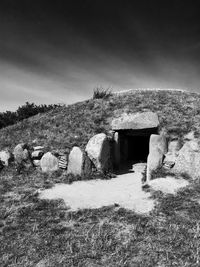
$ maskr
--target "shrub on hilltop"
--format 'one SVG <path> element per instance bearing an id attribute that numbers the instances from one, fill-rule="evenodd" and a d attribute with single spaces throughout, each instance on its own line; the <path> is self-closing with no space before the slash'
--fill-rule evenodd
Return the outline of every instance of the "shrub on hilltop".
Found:
<path id="1" fill-rule="evenodd" d="M 39 113 L 43 113 L 53 109 L 61 105 L 56 104 L 46 105 L 47 104 L 37 105 L 33 103 L 26 102 L 24 105 L 18 107 L 18 109 L 14 112 L 8 111 L 0 113 L 0 129 L 10 125 L 12 125 L 24 119 L 26 119 Z"/>
<path id="2" fill-rule="evenodd" d="M 106 99 L 113 95 L 111 90 L 110 88 L 104 89 L 102 87 L 98 87 L 94 89 L 93 95 L 93 99 Z"/>

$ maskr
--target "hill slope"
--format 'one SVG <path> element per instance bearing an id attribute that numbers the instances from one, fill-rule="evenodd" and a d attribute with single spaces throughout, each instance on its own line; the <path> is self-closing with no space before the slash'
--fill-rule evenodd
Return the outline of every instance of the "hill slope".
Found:
<path id="1" fill-rule="evenodd" d="M 119 94 L 115 94 L 107 99 L 93 99 L 67 106 L 56 108 L 44 114 L 39 114 L 23 121 L 15 125 L 0 130 L 0 150 L 6 146 L 13 148 L 18 142 L 31 142 L 37 138 L 37 143 L 43 145 L 49 149 L 63 149 L 70 148 L 75 144 L 83 147 L 92 135 L 99 132 L 107 132 L 110 128 L 110 123 L 113 117 L 118 116 L 124 112 L 130 113 L 134 112 L 151 111 L 157 112 L 161 123 L 161 127 L 165 128 L 169 135 L 176 135 L 180 136 L 189 131 L 194 130 L 196 135 L 200 136 L 200 95 L 196 93 L 186 92 L 174 90 L 133 90 Z"/>
<path id="2" fill-rule="evenodd" d="M 114 266 L 118 267 L 127 266 L 149 267 L 156 266 L 199 266 L 200 206 L 200 180 L 190 181 L 190 186 L 182 190 L 175 195 L 169 194 L 164 195 L 159 191 L 151 193 L 157 204 L 151 214 L 143 215 L 119 207 L 115 205 L 107 206 L 97 209 L 82 209 L 72 213 L 62 200 L 47 200 L 38 198 L 37 190 L 52 187 L 55 183 L 70 182 L 66 174 L 62 172 L 56 172 L 48 175 L 33 168 L 21 174 L 17 174 L 12 166 L 1 170 L 0 181 L 0 257 L 1 266 L 31 267 L 40 266 L 52 267 L 57 266 Z M 12 147 L 19 142 L 24 141 L 30 142 L 37 138 L 39 143 L 53 149 L 71 147 L 75 141 L 83 146 L 94 133 L 100 131 L 107 131 L 112 117 L 117 116 L 124 111 L 131 112 L 150 110 L 157 112 L 160 118 L 161 126 L 164 126 L 170 135 L 181 135 L 192 129 L 199 136 L 200 106 L 200 98 L 198 94 L 176 91 L 134 91 L 113 96 L 106 100 L 90 100 L 65 107 L 59 107 L 47 113 L 30 118 L 20 123 L 0 130 L 0 149 L 7 145 Z"/>

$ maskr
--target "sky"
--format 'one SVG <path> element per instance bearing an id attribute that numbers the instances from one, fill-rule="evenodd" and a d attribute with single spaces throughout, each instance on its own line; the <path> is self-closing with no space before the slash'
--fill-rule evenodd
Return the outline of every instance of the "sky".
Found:
<path id="1" fill-rule="evenodd" d="M 114 91 L 142 88 L 176 88 L 200 92 L 200 10 L 198 6 L 198 1 L 168 0 L 88 0 L 0 0 L 0 111 L 15 110 L 27 101 L 38 104 L 63 103 L 68 104 L 87 99 L 92 97 L 93 91 L 96 87 L 110 88 Z"/>

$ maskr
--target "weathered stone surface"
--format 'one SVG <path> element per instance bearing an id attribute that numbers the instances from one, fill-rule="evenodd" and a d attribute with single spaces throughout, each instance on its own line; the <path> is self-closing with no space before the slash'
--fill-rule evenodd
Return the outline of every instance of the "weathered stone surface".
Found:
<path id="1" fill-rule="evenodd" d="M 190 141 L 195 139 L 194 132 L 192 131 L 188 133 L 184 136 L 184 140 L 186 141 Z"/>
<path id="2" fill-rule="evenodd" d="M 94 166 L 92 162 L 89 157 L 88 157 L 86 153 L 84 153 L 84 160 L 82 170 L 82 175 L 86 180 L 87 178 L 87 177 L 91 175 L 93 170 L 93 166 Z"/>
<path id="3" fill-rule="evenodd" d="M 71 151 L 69 155 L 68 162 L 68 167 L 67 171 L 68 175 L 70 173 L 74 175 L 81 175 L 82 173 L 83 161 L 84 159 L 82 150 L 79 147 L 75 146 L 74 146 Z"/>
<path id="4" fill-rule="evenodd" d="M 31 155 L 32 158 L 35 159 L 41 159 L 44 154 L 44 152 L 40 150 L 35 150 L 37 151 L 33 151 Z"/>
<path id="5" fill-rule="evenodd" d="M 33 164 L 32 161 L 31 156 L 28 149 L 28 145 L 24 143 L 20 143 L 22 144 L 19 144 L 15 147 L 13 152 L 15 163 L 16 169 L 19 174 L 24 168 L 29 168 L 34 165 Z"/>
<path id="6" fill-rule="evenodd" d="M 39 167 L 40 165 L 40 160 L 35 159 L 34 161 L 33 159 L 33 164 L 35 167 Z"/>
<path id="7" fill-rule="evenodd" d="M 151 151 L 153 152 L 149 154 L 147 160 L 147 170 L 146 181 L 149 182 L 147 181 L 151 180 L 152 172 L 156 170 L 160 167 L 162 166 L 163 157 L 163 153 L 159 150 L 154 150 L 156 151 Z"/>
<path id="8" fill-rule="evenodd" d="M 12 157 L 12 156 L 10 152 L 6 150 L 2 150 L 4 151 L 0 151 L 0 160 L 3 164 L 4 166 L 8 166 L 10 161 Z"/>
<path id="9" fill-rule="evenodd" d="M 114 167 L 116 170 L 119 166 L 120 162 L 120 136 L 118 132 L 115 132 L 114 136 L 113 149 L 113 161 Z"/>
<path id="10" fill-rule="evenodd" d="M 86 149 L 87 154 L 91 160 L 94 164 L 98 171 L 105 171 L 109 169 L 110 165 L 110 146 L 109 141 L 106 135 L 107 134 L 101 133 L 92 137 L 87 144 Z"/>
<path id="11" fill-rule="evenodd" d="M 178 153 L 179 149 L 180 151 L 180 145 L 178 140 L 172 140 L 174 141 L 169 141 L 168 146 L 168 152 L 173 154 L 176 153 L 174 154 Z"/>
<path id="12" fill-rule="evenodd" d="M 14 158 L 16 163 L 20 163 L 19 164 L 23 162 L 27 162 L 30 161 L 30 154 L 27 148 L 27 145 L 24 143 L 20 143 L 22 144 L 19 144 L 15 147 L 13 152 Z"/>
<path id="13" fill-rule="evenodd" d="M 39 149 L 41 151 L 45 148 L 42 146 L 36 146 L 32 149 L 34 149 L 34 151 L 38 151 Z"/>
<path id="14" fill-rule="evenodd" d="M 113 119 L 112 123 L 111 124 L 112 130 L 119 130 L 132 129 L 136 130 L 148 128 L 156 128 L 159 126 L 159 122 L 157 114 L 152 112 L 141 112 L 143 113 L 129 114 L 125 113 L 120 116 L 119 118 Z"/>
<path id="15" fill-rule="evenodd" d="M 186 142 L 180 150 L 177 159 L 176 157 L 175 165 L 172 170 L 176 173 L 185 174 L 189 175 L 192 179 L 195 179 L 200 178 L 200 149 L 198 143 L 194 140 L 192 141 Z"/>
<path id="16" fill-rule="evenodd" d="M 163 165 L 166 169 L 170 169 L 174 166 L 176 159 L 178 155 L 178 154 L 170 152 L 169 152 L 165 154 L 165 159 L 164 157 Z"/>
<path id="17" fill-rule="evenodd" d="M 147 160 L 147 181 L 151 180 L 151 178 L 152 172 L 162 166 L 164 155 L 167 151 L 167 144 L 165 136 L 152 134 L 150 137 L 149 146 L 149 154 Z"/>
<path id="18" fill-rule="evenodd" d="M 58 158 L 56 158 L 53 154 L 52 156 L 51 152 L 48 152 L 44 154 L 40 161 L 40 165 L 43 172 L 52 172 L 58 170 L 59 166 L 58 168 Z"/>
<path id="19" fill-rule="evenodd" d="M 178 155 L 180 148 L 180 144 L 178 140 L 171 140 L 173 141 L 169 141 L 168 146 L 168 151 L 165 155 L 165 157 L 163 163 L 163 167 L 167 169 L 171 169 L 175 164 L 176 159 Z"/>
<path id="20" fill-rule="evenodd" d="M 150 154 L 156 150 L 158 150 L 163 154 L 167 153 L 167 142 L 165 136 L 161 135 L 152 134 L 150 137 L 149 144 L 149 152 Z"/>

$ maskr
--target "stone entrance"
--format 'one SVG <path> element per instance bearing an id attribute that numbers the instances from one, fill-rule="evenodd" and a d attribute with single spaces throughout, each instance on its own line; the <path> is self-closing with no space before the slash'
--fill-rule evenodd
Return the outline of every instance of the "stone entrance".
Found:
<path id="1" fill-rule="evenodd" d="M 151 134 L 158 134 L 158 129 L 159 123 L 157 114 L 150 112 L 142 112 L 144 113 L 129 114 L 124 114 L 119 118 L 112 120 L 112 129 L 115 133 L 114 134 L 113 161 L 114 169 L 122 169 L 126 170 L 131 169 L 133 164 L 141 162 L 147 162 L 147 158 L 149 153 L 149 141 Z"/>

